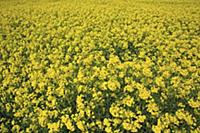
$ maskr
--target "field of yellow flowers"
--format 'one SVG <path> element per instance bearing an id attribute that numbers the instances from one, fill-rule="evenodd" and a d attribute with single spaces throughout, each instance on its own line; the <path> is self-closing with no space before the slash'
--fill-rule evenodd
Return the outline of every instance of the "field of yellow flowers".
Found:
<path id="1" fill-rule="evenodd" d="M 0 133 L 6 133 L 10 132 L 19 133 L 58 133 L 73 132 L 77 133 L 81 132 L 88 133 L 126 133 L 130 132 L 149 133 L 200 133 L 200 0 L 74 0 L 0 0 Z"/>

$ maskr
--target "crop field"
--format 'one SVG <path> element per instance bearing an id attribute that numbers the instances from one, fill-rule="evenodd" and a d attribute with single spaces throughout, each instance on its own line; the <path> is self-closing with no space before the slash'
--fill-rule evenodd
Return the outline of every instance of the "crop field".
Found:
<path id="1" fill-rule="evenodd" d="M 200 133 L 200 0 L 0 0 L 0 133 L 66 133 L 70 132 L 81 133 L 127 133 L 131 132 L 146 133 Z"/>

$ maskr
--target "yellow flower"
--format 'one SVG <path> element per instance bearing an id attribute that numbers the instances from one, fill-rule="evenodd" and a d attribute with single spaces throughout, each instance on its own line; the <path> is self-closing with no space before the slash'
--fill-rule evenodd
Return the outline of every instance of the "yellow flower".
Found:
<path id="1" fill-rule="evenodd" d="M 110 123 L 108 119 L 106 117 L 103 122 L 103 124 L 109 127 L 110 125 Z"/>
<path id="2" fill-rule="evenodd" d="M 184 70 L 183 69 L 179 70 L 179 71 L 182 76 L 187 76 L 188 74 L 188 72 L 185 68 Z"/>
<path id="3" fill-rule="evenodd" d="M 112 91 L 114 91 L 118 88 L 120 88 L 120 83 L 116 80 L 109 80 L 108 83 L 108 88 Z"/>
<path id="4" fill-rule="evenodd" d="M 116 118 L 114 119 L 113 120 L 113 126 L 116 126 L 122 122 L 122 120 L 117 118 Z"/>
<path id="5" fill-rule="evenodd" d="M 123 122 L 122 124 L 124 128 L 124 129 L 129 130 L 131 130 L 132 126 L 131 124 L 127 122 Z"/>
<path id="6" fill-rule="evenodd" d="M 129 48 L 128 47 L 128 42 L 123 42 L 122 48 L 125 49 Z"/>
<path id="7" fill-rule="evenodd" d="M 112 105 L 109 110 L 112 115 L 112 116 L 117 117 L 118 117 L 118 115 L 120 108 L 116 106 L 114 106 Z"/>
<path id="8" fill-rule="evenodd" d="M 68 115 L 64 116 L 66 117 L 62 116 L 61 118 L 61 121 L 64 123 L 68 130 L 69 129 L 70 131 L 74 131 L 75 129 Z"/>
<path id="9" fill-rule="evenodd" d="M 165 87 L 165 84 L 162 77 L 157 77 L 155 81 L 156 81 L 156 84 L 160 87 Z"/>
<path id="10" fill-rule="evenodd" d="M 38 118 L 38 121 L 41 127 L 45 127 L 47 123 L 48 117 L 47 111 L 46 110 L 42 111 L 44 110 L 41 110 Z"/>
<path id="11" fill-rule="evenodd" d="M 140 52 L 138 57 L 143 58 L 145 57 L 146 52 L 144 50 Z"/>
<path id="12" fill-rule="evenodd" d="M 99 119 L 98 121 L 97 119 L 96 124 L 100 129 L 103 129 L 103 125 L 101 121 Z"/>
<path id="13" fill-rule="evenodd" d="M 108 89 L 107 86 L 108 83 L 106 82 L 104 82 L 99 85 L 99 86 L 101 90 L 107 90 Z"/>
<path id="14" fill-rule="evenodd" d="M 60 87 L 56 89 L 56 91 L 59 97 L 60 96 L 64 96 L 65 92 L 65 91 L 63 87 Z"/>
<path id="15" fill-rule="evenodd" d="M 139 115 L 138 118 L 138 122 L 142 123 L 143 122 L 146 120 L 146 116 L 144 115 Z"/>
<path id="16" fill-rule="evenodd" d="M 200 126 L 199 126 L 192 132 L 197 133 L 199 133 L 200 129 Z"/>
<path id="17" fill-rule="evenodd" d="M 189 102 L 188 102 L 191 107 L 195 108 L 199 108 L 200 106 L 200 101 L 196 100 L 198 101 L 194 101 L 194 99 L 190 99 Z"/>
<path id="18" fill-rule="evenodd" d="M 131 85 L 127 85 L 124 87 L 124 91 L 133 92 L 134 90 L 134 89 Z"/>
<path id="19" fill-rule="evenodd" d="M 151 90 L 152 93 L 158 93 L 159 88 L 155 87 L 152 87 Z"/>
<path id="20" fill-rule="evenodd" d="M 106 127 L 105 130 L 107 133 L 112 133 L 112 128 L 110 127 Z"/>
<path id="21" fill-rule="evenodd" d="M 49 132 L 54 133 L 54 132 L 58 132 L 59 130 L 59 122 L 54 122 L 56 123 L 48 123 Z"/>
<path id="22" fill-rule="evenodd" d="M 120 61 L 119 57 L 114 55 L 115 54 L 111 54 L 109 60 L 109 65 L 115 65 L 120 63 Z"/>
<path id="23" fill-rule="evenodd" d="M 57 103 L 56 100 L 56 98 L 55 97 L 50 95 L 51 96 L 48 96 L 47 100 L 48 98 L 48 102 L 46 103 L 47 105 L 48 106 L 52 108 L 55 108 Z"/>
<path id="24" fill-rule="evenodd" d="M 76 103 L 77 104 L 77 108 L 80 110 L 84 109 L 83 98 L 82 100 L 83 95 L 79 95 L 81 96 L 77 96 Z"/>
<path id="25" fill-rule="evenodd" d="M 50 78 L 55 78 L 56 72 L 53 68 L 49 68 L 51 69 L 48 69 L 48 74 Z"/>
<path id="26" fill-rule="evenodd" d="M 163 77 L 166 78 L 168 78 L 170 75 L 169 71 L 164 71 L 163 73 Z"/>
<path id="27" fill-rule="evenodd" d="M 153 75 L 150 69 L 150 68 L 145 67 L 144 66 L 143 71 L 144 76 L 148 77 L 152 77 Z"/>
<path id="28" fill-rule="evenodd" d="M 174 87 L 178 87 L 178 86 L 180 82 L 180 79 L 177 75 L 175 78 L 174 76 L 171 80 L 171 84 L 172 83 Z"/>
<path id="29" fill-rule="evenodd" d="M 16 132 L 19 133 L 20 131 L 20 126 L 18 125 L 14 125 L 11 130 L 12 132 Z"/>
<path id="30" fill-rule="evenodd" d="M 82 61 L 85 63 L 83 64 L 87 65 L 91 65 L 93 60 L 93 55 L 92 54 L 90 55 Z"/>
<path id="31" fill-rule="evenodd" d="M 105 69 L 107 68 L 103 67 L 100 71 L 99 76 L 100 79 L 102 80 L 106 79 L 107 74 L 108 74 L 106 70 Z"/>
<path id="32" fill-rule="evenodd" d="M 176 111 L 176 115 L 179 120 L 185 120 L 189 125 L 193 125 L 194 123 L 193 117 L 186 111 L 182 110 L 184 109 L 178 109 L 180 110 Z"/>
<path id="33" fill-rule="evenodd" d="M 142 89 L 140 89 L 139 92 L 139 97 L 144 100 L 146 100 L 151 96 L 149 91 L 148 91 L 144 88 Z"/>
<path id="34" fill-rule="evenodd" d="M 162 129 L 160 126 L 157 126 L 153 125 L 152 128 L 153 132 L 156 133 L 161 133 Z"/>
<path id="35" fill-rule="evenodd" d="M 65 61 L 68 62 L 69 62 L 69 61 L 71 57 L 68 55 L 65 56 Z"/>
<path id="36" fill-rule="evenodd" d="M 119 75 L 120 78 L 123 78 L 125 76 L 124 72 L 120 72 Z"/>
<path id="37" fill-rule="evenodd" d="M 152 102 L 150 102 L 147 106 L 147 111 L 150 112 L 153 116 L 157 116 L 159 112 L 158 113 L 159 109 L 156 103 Z"/>
<path id="38" fill-rule="evenodd" d="M 85 76 L 84 72 L 81 70 L 79 70 L 77 77 L 77 78 L 79 81 L 83 80 L 83 79 Z"/>
<path id="39" fill-rule="evenodd" d="M 76 124 L 78 128 L 82 131 L 85 131 L 85 127 L 82 121 L 78 121 Z"/>
<path id="40" fill-rule="evenodd" d="M 135 103 L 134 102 L 133 98 L 128 95 L 127 97 L 126 97 L 122 100 L 123 104 L 124 104 L 130 107 L 133 106 L 131 105 Z"/>

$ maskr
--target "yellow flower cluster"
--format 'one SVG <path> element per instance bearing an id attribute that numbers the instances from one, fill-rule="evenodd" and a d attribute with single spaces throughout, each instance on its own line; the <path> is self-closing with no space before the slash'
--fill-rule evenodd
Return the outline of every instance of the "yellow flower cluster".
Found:
<path id="1" fill-rule="evenodd" d="M 0 133 L 9 133 L 7 132 L 24 133 L 38 132 L 45 133 L 63 133 L 68 132 L 99 133 L 103 132 L 112 133 L 118 133 L 135 132 L 144 133 L 148 132 L 163 133 L 187 133 L 200 133 L 200 80 L 199 76 L 200 60 L 200 0 L 194 0 L 83 0 L 0 0 Z"/>

